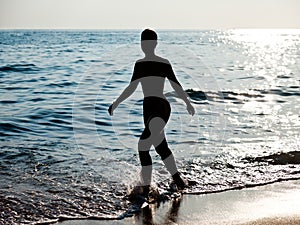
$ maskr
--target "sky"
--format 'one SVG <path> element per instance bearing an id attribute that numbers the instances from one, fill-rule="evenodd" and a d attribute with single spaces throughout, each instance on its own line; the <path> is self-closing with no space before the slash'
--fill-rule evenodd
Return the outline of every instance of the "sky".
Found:
<path id="1" fill-rule="evenodd" d="M 138 0 L 28 0 L 0 0 L 0 29 L 141 29 L 146 27 L 150 27 L 156 29 L 220 29 L 243 28 L 268 28 L 291 29 L 295 28 L 300 29 L 300 0 L 154 0 L 150 1 Z"/>

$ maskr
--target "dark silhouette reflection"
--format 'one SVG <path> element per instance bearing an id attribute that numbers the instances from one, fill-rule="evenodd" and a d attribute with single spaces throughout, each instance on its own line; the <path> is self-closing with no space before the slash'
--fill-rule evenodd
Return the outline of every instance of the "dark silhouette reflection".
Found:
<path id="1" fill-rule="evenodd" d="M 142 209 L 140 213 L 135 216 L 135 222 L 136 224 L 145 225 L 170 225 L 175 223 L 176 224 L 177 223 L 178 215 L 179 210 L 182 198 L 178 198 L 173 200 L 172 199 L 172 204 L 168 212 L 164 215 L 157 213 L 157 208 L 161 207 L 160 206 L 159 204 L 153 204 L 146 207 Z M 154 219 L 154 215 L 155 215 L 160 218 L 156 219 L 160 222 L 156 223 L 155 223 Z"/>
<path id="2" fill-rule="evenodd" d="M 157 35 L 153 30 L 145 29 L 141 35 L 141 50 L 145 53 L 145 57 L 136 61 L 132 77 L 130 83 L 112 105 L 108 109 L 110 115 L 113 115 L 114 110 L 118 107 L 118 105 L 130 96 L 136 89 L 139 83 L 141 85 L 144 96 L 143 107 L 143 115 L 145 128 L 140 137 L 138 145 L 139 158 L 142 166 L 141 175 L 141 182 L 137 185 L 145 187 L 144 192 L 146 196 L 151 183 L 152 171 L 152 160 L 149 152 L 152 145 L 155 149 L 160 156 L 178 188 L 178 189 L 182 189 L 188 184 L 181 176 L 178 171 L 172 151 L 170 149 L 166 140 L 164 129 L 169 119 L 171 111 L 170 105 L 163 92 L 166 77 L 168 79 L 172 87 L 180 98 L 184 101 L 187 107 L 187 111 L 192 115 L 194 115 L 195 111 L 181 85 L 177 79 L 171 65 L 168 60 L 156 55 L 155 53 L 155 49 L 157 45 Z"/>

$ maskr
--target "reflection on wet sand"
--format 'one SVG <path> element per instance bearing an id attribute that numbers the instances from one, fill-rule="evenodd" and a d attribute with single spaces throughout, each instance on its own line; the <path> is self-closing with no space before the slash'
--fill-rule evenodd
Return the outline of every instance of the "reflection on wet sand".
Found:
<path id="1" fill-rule="evenodd" d="M 164 212 L 163 214 L 164 210 L 160 210 L 159 215 L 157 215 L 158 211 L 157 211 L 159 207 L 163 206 L 162 205 L 158 203 L 154 204 L 151 204 L 144 208 L 143 207 L 141 211 L 139 214 L 135 215 L 135 222 L 136 224 L 145 225 L 149 225 L 162 224 L 164 225 L 177 223 L 178 215 L 179 210 L 181 202 L 181 197 L 179 198 L 173 199 L 171 205 L 170 209 L 165 213 Z"/>

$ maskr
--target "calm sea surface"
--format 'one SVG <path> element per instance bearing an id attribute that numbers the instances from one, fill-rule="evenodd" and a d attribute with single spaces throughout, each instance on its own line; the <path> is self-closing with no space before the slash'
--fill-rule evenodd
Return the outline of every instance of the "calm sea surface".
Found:
<path id="1" fill-rule="evenodd" d="M 137 155 L 137 141 L 143 129 L 141 88 L 117 109 L 113 117 L 108 116 L 107 108 L 129 83 L 135 61 L 142 56 L 139 43 L 139 31 L 108 31 L 19 30 L 15 31 L 0 31 L 0 224 L 22 224 L 54 220 L 64 216 L 73 218 L 93 216 L 102 218 L 120 216 L 130 205 L 123 197 L 138 179 L 140 166 Z M 283 180 L 300 179 L 300 115 L 300 30 L 233 30 L 221 31 L 211 30 L 201 31 L 158 31 L 159 37 L 158 54 L 169 59 L 179 80 L 191 98 L 197 113 L 193 118 L 186 112 L 185 105 L 166 83 L 166 95 L 171 104 L 172 114 L 166 129 L 167 138 L 176 158 L 180 171 L 195 184 L 187 189 L 186 193 L 206 193 L 259 185 Z M 154 166 L 153 181 L 162 191 L 166 191 L 171 180 L 160 158 L 151 150 Z"/>

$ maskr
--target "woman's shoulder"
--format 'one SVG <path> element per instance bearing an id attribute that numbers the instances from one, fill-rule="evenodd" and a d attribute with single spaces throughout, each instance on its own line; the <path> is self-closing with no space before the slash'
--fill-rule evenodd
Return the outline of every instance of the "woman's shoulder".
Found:
<path id="1" fill-rule="evenodd" d="M 169 60 L 165 58 L 158 56 L 157 57 L 157 61 L 165 64 L 170 64 Z"/>
<path id="2" fill-rule="evenodd" d="M 145 62 L 160 63 L 166 64 L 170 64 L 169 60 L 165 58 L 155 55 L 154 57 L 145 57 L 137 60 L 136 63 L 136 64 Z"/>

